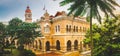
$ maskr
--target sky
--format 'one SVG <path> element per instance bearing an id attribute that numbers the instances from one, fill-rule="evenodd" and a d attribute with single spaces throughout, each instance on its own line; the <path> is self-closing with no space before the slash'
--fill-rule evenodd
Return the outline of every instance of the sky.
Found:
<path id="1" fill-rule="evenodd" d="M 43 10 L 43 9 L 45 5 L 45 8 L 48 12 L 50 15 L 56 15 L 54 14 L 58 11 L 64 11 L 68 12 L 67 9 L 68 9 L 70 5 L 63 6 L 61 7 L 59 3 L 63 0 L 54 0 L 56 1 L 52 0 L 0 0 L 0 23 L 2 20 L 2 22 L 11 20 L 13 18 L 17 17 L 24 21 L 25 20 L 24 16 L 27 5 L 28 7 L 28 4 L 32 12 L 32 17 L 34 22 L 36 19 L 40 19 L 41 15 L 42 17 L 45 12 L 45 10 Z M 117 1 L 120 5 L 120 0 L 118 0 Z"/>
<path id="2" fill-rule="evenodd" d="M 66 5 L 68 6 L 62 6 L 62 7 L 58 4 L 63 0 L 55 0 L 57 1 L 51 0 L 0 0 L 0 21 L 8 21 L 12 19 L 13 18 L 17 17 L 23 20 L 24 21 L 25 20 L 24 16 L 27 5 L 28 7 L 28 4 L 32 12 L 32 17 L 35 22 L 36 19 L 40 19 L 41 15 L 42 17 L 45 12 L 46 11 L 42 9 L 45 7 L 45 8 L 48 12 L 50 15 L 56 15 L 54 14 L 58 11 L 67 11 L 67 8 L 70 6 Z"/>

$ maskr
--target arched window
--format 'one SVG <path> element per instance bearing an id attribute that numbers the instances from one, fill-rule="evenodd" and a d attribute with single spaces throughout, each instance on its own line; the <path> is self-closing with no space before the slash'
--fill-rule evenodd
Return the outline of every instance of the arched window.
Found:
<path id="1" fill-rule="evenodd" d="M 78 50 L 78 41 L 76 39 L 74 42 L 74 50 Z"/>
<path id="2" fill-rule="evenodd" d="M 67 42 L 67 51 L 71 51 L 71 41 L 69 39 Z"/>
<path id="3" fill-rule="evenodd" d="M 58 39 L 56 42 L 56 49 L 59 50 L 60 50 L 60 41 Z"/>
<path id="4" fill-rule="evenodd" d="M 46 51 L 50 51 L 50 42 L 48 40 L 46 43 Z"/>

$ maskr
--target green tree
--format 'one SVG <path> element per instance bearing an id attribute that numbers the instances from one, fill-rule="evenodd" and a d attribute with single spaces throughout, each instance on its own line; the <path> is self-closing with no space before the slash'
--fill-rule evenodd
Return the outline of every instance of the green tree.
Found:
<path id="1" fill-rule="evenodd" d="M 0 22 L 0 56 L 4 56 L 2 55 L 5 54 L 9 53 L 10 55 L 10 52 L 5 50 L 5 48 L 7 48 L 9 43 L 7 42 L 9 41 L 6 41 L 8 35 L 7 34 L 6 25 L 4 25 L 4 24 Z"/>
<path id="2" fill-rule="evenodd" d="M 22 20 L 20 20 L 20 19 L 16 17 L 11 20 L 9 22 L 8 27 L 7 25 L 8 36 L 11 37 L 11 44 L 8 45 L 10 45 L 14 44 L 14 40 L 18 39 L 17 32 L 18 34 L 19 25 L 22 24 Z"/>
<path id="3" fill-rule="evenodd" d="M 78 15 L 82 16 L 87 15 L 87 20 L 91 21 L 90 22 L 90 32 L 91 40 L 93 40 L 92 37 L 92 18 L 93 18 L 97 19 L 101 24 L 101 17 L 100 13 L 101 11 L 108 17 L 109 14 L 115 17 L 116 19 L 116 17 L 113 13 L 112 11 L 115 10 L 114 6 L 120 6 L 114 1 L 116 0 L 64 0 L 60 3 L 61 5 L 62 6 L 67 4 L 71 4 L 70 8 L 69 9 L 70 11 L 68 15 L 72 13 L 74 13 L 74 16 L 80 16 Z M 92 53 L 93 53 L 92 49 L 93 49 L 92 45 L 93 47 L 93 41 L 91 41 L 91 52 L 91 56 L 93 56 Z"/>
<path id="4" fill-rule="evenodd" d="M 17 33 L 19 32 L 17 32 L 20 24 L 22 24 L 22 20 L 20 20 L 20 19 L 16 17 L 14 18 L 13 19 L 9 21 L 9 23 L 6 28 L 7 28 L 7 33 L 8 35 L 7 36 L 11 38 L 10 41 L 11 39 L 11 43 L 8 44 L 9 48 L 11 48 L 11 53 L 12 51 L 12 50 L 15 46 L 14 45 L 15 40 L 18 39 Z"/>
<path id="5" fill-rule="evenodd" d="M 21 54 L 18 56 L 36 56 L 35 53 L 34 53 L 30 50 L 26 50 L 25 48 L 22 53 L 21 51 Z"/>
<path id="6" fill-rule="evenodd" d="M 36 30 L 40 28 L 36 23 L 27 23 L 23 22 L 23 23 L 19 25 L 19 29 L 17 35 L 19 38 L 18 37 L 18 42 L 22 47 L 24 43 L 25 44 L 28 44 L 33 42 L 34 40 L 34 38 L 41 36 L 41 34 L 39 30 Z"/>
<path id="7" fill-rule="evenodd" d="M 19 53 L 20 51 L 20 56 L 22 55 L 23 56 L 25 54 L 25 55 L 30 56 L 35 56 L 35 54 L 30 51 L 25 50 L 24 48 L 24 44 L 28 44 L 33 42 L 36 37 L 42 36 L 40 30 L 37 29 L 40 29 L 40 26 L 35 23 L 30 23 L 22 22 L 22 20 L 20 20 L 20 19 L 16 17 L 17 18 L 13 18 L 13 19 L 9 21 L 9 23 L 7 27 L 7 31 L 9 32 L 7 32 L 9 37 L 11 37 L 11 44 L 8 45 L 12 48 L 14 44 L 14 42 L 17 38 L 18 42 L 18 46 L 19 44 L 18 49 Z M 29 53 L 27 54 L 24 53 Z"/>
<path id="8" fill-rule="evenodd" d="M 2 53 L 3 55 L 5 44 L 4 46 L 5 40 L 5 36 L 6 38 L 5 33 L 6 33 L 5 26 L 4 24 L 0 22 L 0 55 L 2 56 Z"/>
<path id="9" fill-rule="evenodd" d="M 113 19 L 109 18 L 105 20 L 103 24 L 99 25 L 93 25 L 93 30 L 92 28 L 93 34 L 92 38 L 93 36 L 94 46 L 93 53 L 94 51 L 93 55 L 96 56 L 120 56 L 120 34 L 119 36 L 120 32 L 120 30 L 119 32 L 120 28 L 119 25 L 120 27 L 120 23 L 117 19 Z M 87 37 L 84 41 L 84 43 L 89 44 L 90 44 L 91 41 L 89 36 L 90 36 L 89 32 L 90 34 L 89 30 L 87 33 L 89 33 L 85 36 Z"/>
<path id="10" fill-rule="evenodd" d="M 20 47 L 22 47 L 22 50 L 24 46 L 23 45 L 23 44 L 27 44 L 32 42 L 34 39 L 35 38 L 39 36 L 41 36 L 40 29 L 38 32 L 37 29 L 41 28 L 35 23 L 30 23 L 22 22 L 22 20 L 20 20 L 20 19 L 16 17 L 17 18 L 13 18 L 13 19 L 9 21 L 9 26 L 8 24 L 7 29 L 9 37 L 11 37 L 11 44 L 10 45 L 14 43 L 14 39 L 15 41 L 17 38 L 19 45 L 20 43 Z"/>

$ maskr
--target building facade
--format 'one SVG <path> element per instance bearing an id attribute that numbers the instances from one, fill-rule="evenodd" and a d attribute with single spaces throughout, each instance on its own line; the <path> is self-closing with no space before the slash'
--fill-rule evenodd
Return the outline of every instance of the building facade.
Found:
<path id="1" fill-rule="evenodd" d="M 40 29 L 42 33 L 43 37 L 38 37 L 33 41 L 35 42 L 25 45 L 26 50 L 27 49 L 30 49 L 36 51 L 59 51 L 64 52 L 77 50 L 81 51 L 85 49 L 84 47 L 86 46 L 83 44 L 83 40 L 85 39 L 85 34 L 86 32 L 89 28 L 89 24 L 90 23 L 86 22 L 86 19 L 82 17 L 75 17 L 71 14 L 72 15 L 68 16 L 67 15 L 64 11 L 60 12 L 57 12 L 54 16 L 52 15 L 48 15 L 50 14 L 46 11 L 42 17 L 38 20 L 36 22 L 39 26 L 40 24 L 41 29 Z M 27 8 L 25 12 L 25 22 L 31 23 L 32 21 L 32 13 L 28 5 Z M 18 42 L 16 41 L 15 41 L 16 43 L 15 44 Z M 17 45 L 16 46 L 17 48 Z"/>

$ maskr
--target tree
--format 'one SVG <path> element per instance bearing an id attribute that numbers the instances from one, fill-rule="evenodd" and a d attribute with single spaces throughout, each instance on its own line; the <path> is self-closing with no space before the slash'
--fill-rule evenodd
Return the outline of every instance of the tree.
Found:
<path id="1" fill-rule="evenodd" d="M 40 30 L 38 31 L 36 30 L 40 28 L 39 25 L 38 25 L 35 23 L 30 23 L 22 22 L 22 20 L 20 20 L 20 19 L 16 17 L 17 18 L 13 18 L 13 19 L 9 21 L 9 25 L 7 26 L 8 36 L 11 37 L 11 44 L 9 45 L 13 44 L 14 40 L 16 40 L 17 39 L 20 46 L 21 48 L 22 46 L 22 50 L 24 46 L 23 45 L 23 44 L 27 44 L 32 42 L 34 39 L 35 38 L 39 36 L 41 36 Z"/>
<path id="2" fill-rule="evenodd" d="M 20 54 L 18 55 L 21 56 L 36 56 L 35 53 L 34 53 L 30 50 L 26 50 L 26 49 Z"/>
<path id="3" fill-rule="evenodd" d="M 105 20 L 104 23 L 98 26 L 99 25 L 93 25 L 93 30 L 92 28 L 93 34 L 92 38 L 93 36 L 94 46 L 93 53 L 94 51 L 93 55 L 96 56 L 120 56 L 120 44 L 119 46 L 120 42 L 120 34 L 119 36 L 120 32 L 119 29 L 120 31 L 120 26 L 119 28 L 120 24 L 120 21 L 119 23 L 118 19 L 113 19 L 109 18 Z M 84 41 L 84 43 L 89 44 L 91 44 L 88 42 L 91 42 L 89 35 L 90 36 L 89 32 L 90 34 L 89 30 L 87 33 L 89 33 L 85 36 L 87 37 Z"/>
<path id="4" fill-rule="evenodd" d="M 4 43 L 5 41 L 4 37 L 5 39 L 5 25 L 4 24 L 0 22 L 0 52 L 1 56 L 2 56 L 4 49 L 4 45 L 5 47 Z"/>
<path id="5" fill-rule="evenodd" d="M 90 20 L 90 32 L 91 40 L 93 40 L 92 37 L 92 18 L 93 18 L 97 19 L 101 24 L 101 18 L 100 11 L 102 11 L 106 16 L 107 18 L 109 14 L 115 17 L 116 18 L 117 18 L 113 13 L 112 11 L 115 10 L 114 6 L 120 6 L 114 1 L 116 0 L 64 0 L 60 3 L 61 5 L 62 6 L 68 4 L 72 3 L 71 4 L 71 7 L 69 9 L 70 11 L 68 15 L 72 13 L 74 13 L 74 16 L 80 16 L 78 15 L 82 16 L 87 15 L 87 19 Z M 91 41 L 91 52 L 91 56 L 94 56 L 92 55 L 93 51 L 92 50 L 93 49 L 92 45 L 93 47 L 93 41 Z"/>
<path id="6" fill-rule="evenodd" d="M 20 19 L 16 17 L 11 20 L 9 22 L 8 27 L 7 25 L 8 36 L 11 37 L 11 44 L 9 45 L 14 44 L 14 40 L 18 39 L 17 32 L 18 34 L 19 25 L 22 24 L 22 20 L 20 20 Z"/>
<path id="7" fill-rule="evenodd" d="M 40 31 L 36 30 L 40 27 L 35 23 L 27 23 L 23 22 L 23 23 L 19 25 L 19 29 L 17 34 L 18 38 L 18 42 L 22 47 L 24 43 L 25 44 L 28 44 L 33 42 L 34 40 L 34 38 L 41 36 L 41 35 Z"/>
<path id="8" fill-rule="evenodd" d="M 5 56 L 3 54 L 11 53 L 10 52 L 3 49 L 7 48 L 9 43 L 8 42 L 7 40 L 6 42 L 7 36 L 6 25 L 4 25 L 4 24 L 0 22 L 0 56 Z"/>

